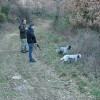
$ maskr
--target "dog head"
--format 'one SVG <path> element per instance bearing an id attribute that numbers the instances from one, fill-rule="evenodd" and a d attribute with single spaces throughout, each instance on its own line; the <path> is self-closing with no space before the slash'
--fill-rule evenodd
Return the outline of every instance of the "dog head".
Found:
<path id="1" fill-rule="evenodd" d="M 80 53 L 79 55 L 78 53 L 77 58 L 81 58 L 82 57 Z"/>
<path id="2" fill-rule="evenodd" d="M 71 48 L 70 44 L 68 47 L 68 50 L 72 49 Z"/>

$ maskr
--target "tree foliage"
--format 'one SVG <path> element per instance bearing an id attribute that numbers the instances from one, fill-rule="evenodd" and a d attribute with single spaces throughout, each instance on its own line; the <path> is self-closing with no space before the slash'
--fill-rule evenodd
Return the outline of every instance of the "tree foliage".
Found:
<path id="1" fill-rule="evenodd" d="M 11 9 L 11 8 L 10 4 L 6 4 L 4 5 L 3 5 L 1 9 L 2 13 L 3 13 L 7 14 L 5 15 L 8 16 Z"/>
<path id="2" fill-rule="evenodd" d="M 90 25 L 91 23 L 91 25 L 95 24 L 96 19 L 97 20 L 99 21 L 99 18 L 98 20 L 99 16 L 100 12 L 99 11 L 98 5 L 100 4 L 98 0 L 76 0 L 76 6 L 75 4 L 77 13 L 79 13 L 83 20 Z"/>
<path id="3" fill-rule="evenodd" d="M 0 22 L 5 22 L 6 18 L 6 15 L 5 14 L 0 12 Z"/>

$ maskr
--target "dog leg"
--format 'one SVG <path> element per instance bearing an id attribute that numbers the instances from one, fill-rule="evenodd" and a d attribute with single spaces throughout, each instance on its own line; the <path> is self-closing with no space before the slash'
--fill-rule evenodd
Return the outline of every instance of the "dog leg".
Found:
<path id="1" fill-rule="evenodd" d="M 63 61 L 65 59 L 61 58 L 60 61 Z"/>
<path id="2" fill-rule="evenodd" d="M 66 61 L 64 62 L 68 61 L 68 58 L 67 58 L 63 60 Z"/>
<path id="3" fill-rule="evenodd" d="M 65 50 L 64 49 L 63 54 L 66 54 L 67 51 Z"/>
<path id="4" fill-rule="evenodd" d="M 77 58 L 75 58 L 75 62 L 77 62 Z"/>

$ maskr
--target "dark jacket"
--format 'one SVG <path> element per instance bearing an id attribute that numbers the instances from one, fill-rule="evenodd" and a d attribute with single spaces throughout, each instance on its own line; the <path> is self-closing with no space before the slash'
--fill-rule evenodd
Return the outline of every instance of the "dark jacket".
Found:
<path id="1" fill-rule="evenodd" d="M 30 27 L 29 26 L 27 33 L 27 42 L 30 43 L 37 43 L 36 38 L 34 34 L 34 30 Z"/>
<path id="2" fill-rule="evenodd" d="M 27 38 L 27 34 L 26 31 L 27 33 L 26 26 L 26 25 L 22 23 L 21 23 L 19 27 L 20 33 L 20 39 L 26 39 Z"/>

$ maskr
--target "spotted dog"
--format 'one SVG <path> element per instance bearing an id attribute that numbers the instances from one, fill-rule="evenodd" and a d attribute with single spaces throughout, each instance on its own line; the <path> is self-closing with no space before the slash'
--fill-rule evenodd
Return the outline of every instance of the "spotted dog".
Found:
<path id="1" fill-rule="evenodd" d="M 81 54 L 74 54 L 72 55 L 64 55 L 60 60 L 63 62 L 68 61 L 68 59 L 74 59 L 76 63 L 77 61 L 77 59 L 82 57 Z"/>
<path id="2" fill-rule="evenodd" d="M 69 50 L 71 49 L 71 46 L 66 46 L 64 47 L 60 47 L 57 49 L 56 50 L 57 53 L 62 54 L 66 54 L 68 51 Z"/>

